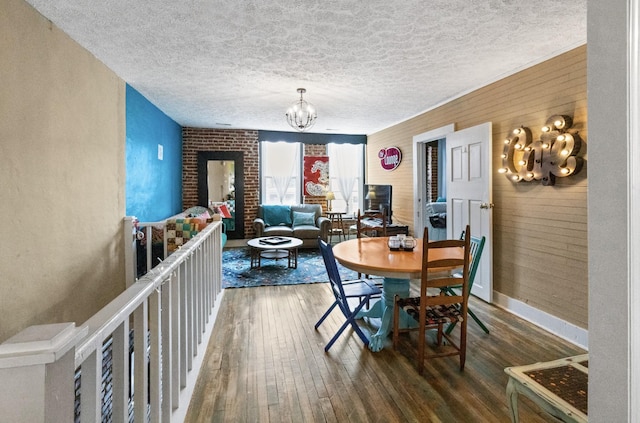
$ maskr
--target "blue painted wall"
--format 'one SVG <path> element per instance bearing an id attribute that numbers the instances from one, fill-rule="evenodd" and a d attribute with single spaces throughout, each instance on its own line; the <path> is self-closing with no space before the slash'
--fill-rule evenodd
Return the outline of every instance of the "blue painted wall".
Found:
<path id="1" fill-rule="evenodd" d="M 127 84 L 126 89 L 126 215 L 135 216 L 141 221 L 158 221 L 182 211 L 182 128 L 132 87 Z M 163 160 L 158 160 L 158 145 L 163 145 Z"/>

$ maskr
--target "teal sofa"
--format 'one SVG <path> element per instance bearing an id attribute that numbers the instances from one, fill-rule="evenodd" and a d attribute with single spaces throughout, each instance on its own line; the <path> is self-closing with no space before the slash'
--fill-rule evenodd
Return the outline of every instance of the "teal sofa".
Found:
<path id="1" fill-rule="evenodd" d="M 273 236 L 287 236 L 297 238 L 303 240 L 302 248 L 318 248 L 318 237 L 327 242 L 331 224 L 330 220 L 323 215 L 322 206 L 317 204 L 302 204 L 300 205 L 260 205 L 258 208 L 257 216 L 253 223 L 253 227 L 255 231 L 256 237 Z"/>

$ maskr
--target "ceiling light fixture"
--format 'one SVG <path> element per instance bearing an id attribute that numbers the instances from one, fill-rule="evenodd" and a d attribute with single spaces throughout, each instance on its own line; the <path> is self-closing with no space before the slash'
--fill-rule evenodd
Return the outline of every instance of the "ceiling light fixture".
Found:
<path id="1" fill-rule="evenodd" d="M 306 88 L 298 88 L 297 90 L 300 94 L 300 99 L 287 109 L 286 116 L 288 124 L 297 130 L 302 132 L 310 128 L 314 125 L 317 118 L 317 114 L 314 106 L 304 100 L 302 95 L 306 92 Z"/>

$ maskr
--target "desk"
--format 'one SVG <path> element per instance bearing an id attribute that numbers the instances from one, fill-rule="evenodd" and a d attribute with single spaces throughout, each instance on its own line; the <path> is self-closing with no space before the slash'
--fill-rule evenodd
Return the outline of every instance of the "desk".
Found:
<path id="1" fill-rule="evenodd" d="M 514 367 L 509 367 L 504 370 L 509 377 L 506 391 L 512 422 L 518 423 L 518 394 L 522 393 L 551 415 L 564 422 L 587 422 L 588 360 L 588 353 L 578 356 L 570 357 L 552 361 Z"/>
<path id="2" fill-rule="evenodd" d="M 326 213 L 331 222 L 330 224 L 329 237 L 329 243 L 331 243 L 333 235 L 337 234 L 338 238 L 338 242 L 341 242 L 341 236 L 344 241 L 346 238 L 344 230 L 343 216 L 347 213 L 343 212 L 339 212 L 329 211 Z M 334 227 L 337 226 L 337 228 Z"/>
<path id="3" fill-rule="evenodd" d="M 394 296 L 409 297 L 411 279 L 420 279 L 422 271 L 422 239 L 417 239 L 417 245 L 411 252 L 405 251 L 391 251 L 388 246 L 388 237 L 376 237 L 374 238 L 358 238 L 342 242 L 333 246 L 333 252 L 336 259 L 340 264 L 359 273 L 384 276 L 382 297 L 368 310 L 359 313 L 358 317 L 376 317 L 381 318 L 381 324 L 378 332 L 371 337 L 369 347 L 373 352 L 381 351 L 384 341 L 391 331 L 391 325 L 394 303 Z M 458 247 L 440 250 L 434 250 L 434 254 L 438 254 L 438 258 L 460 258 L 464 251 Z M 411 317 L 402 311 L 400 312 L 401 326 L 408 327 L 414 326 L 418 323 Z M 431 270 L 439 272 L 452 269 L 437 268 Z"/>

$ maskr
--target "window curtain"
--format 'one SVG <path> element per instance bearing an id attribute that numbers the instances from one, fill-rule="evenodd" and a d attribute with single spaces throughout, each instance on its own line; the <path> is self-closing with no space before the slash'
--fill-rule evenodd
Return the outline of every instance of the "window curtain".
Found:
<path id="1" fill-rule="evenodd" d="M 285 142 L 277 142 L 273 143 L 269 142 L 269 146 L 263 150 L 266 156 L 263 163 L 266 165 L 265 176 L 270 177 L 272 180 L 278 196 L 279 201 L 282 205 L 286 193 L 290 185 L 295 173 L 295 168 L 299 163 L 299 145 Z"/>
<path id="2" fill-rule="evenodd" d="M 309 133 L 291 132 L 269 131 L 262 130 L 257 132 L 260 142 L 290 142 L 317 145 L 340 144 L 366 144 L 367 140 L 366 135 L 329 134 Z"/>
<path id="3" fill-rule="evenodd" d="M 346 144 L 329 144 L 329 160 L 331 168 L 330 175 L 335 175 L 339 190 L 338 192 L 346 203 L 346 213 L 350 212 L 350 201 L 356 183 L 362 175 L 362 160 L 354 160 L 354 158 L 363 157 L 362 145 Z"/>

